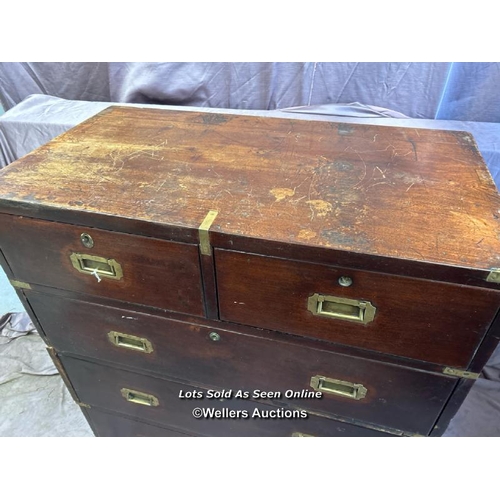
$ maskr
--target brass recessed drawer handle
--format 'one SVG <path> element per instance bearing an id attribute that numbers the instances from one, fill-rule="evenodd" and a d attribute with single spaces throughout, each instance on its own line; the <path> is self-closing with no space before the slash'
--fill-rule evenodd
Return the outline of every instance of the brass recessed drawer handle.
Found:
<path id="1" fill-rule="evenodd" d="M 126 388 L 121 389 L 122 395 L 126 401 L 137 404 L 148 406 L 159 406 L 159 401 L 157 397 L 153 395 L 141 392 Z"/>
<path id="2" fill-rule="evenodd" d="M 328 318 L 337 319 L 365 324 L 372 322 L 375 316 L 376 309 L 369 301 L 361 300 L 357 300 L 340 297 L 329 296 L 316 293 L 308 298 L 308 309 L 312 314 Z"/>
<path id="3" fill-rule="evenodd" d="M 148 339 L 119 332 L 114 331 L 110 331 L 107 335 L 111 343 L 115 346 L 142 352 L 149 353 L 153 352 L 153 348 L 152 344 Z"/>
<path id="4" fill-rule="evenodd" d="M 311 378 L 310 386 L 316 390 L 327 394 L 331 394 L 357 400 L 363 399 L 367 393 L 367 389 L 362 384 L 349 382 L 325 377 L 320 375 L 316 375 Z"/>
<path id="5" fill-rule="evenodd" d="M 92 275 L 96 277 L 99 282 L 101 278 L 105 278 L 119 280 L 123 277 L 123 273 L 121 265 L 114 259 L 109 259 L 102 257 L 78 253 L 71 253 L 70 259 L 74 268 L 81 273 Z"/>

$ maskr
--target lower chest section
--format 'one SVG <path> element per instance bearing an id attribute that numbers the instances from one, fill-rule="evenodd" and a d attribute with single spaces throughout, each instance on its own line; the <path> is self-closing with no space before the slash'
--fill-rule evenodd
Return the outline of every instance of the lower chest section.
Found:
<path id="1" fill-rule="evenodd" d="M 0 234 L 5 265 L 38 325 L 70 390 L 98 436 L 146 435 L 161 436 L 393 436 L 431 435 L 451 418 L 461 377 L 473 379 L 482 366 L 478 356 L 485 341 L 491 350 L 491 329 L 499 304 L 498 291 L 306 261 L 295 260 L 210 247 L 210 255 L 201 253 L 197 245 L 48 222 L 0 216 L 4 228 L 18 228 L 18 238 L 12 230 Z"/>
<path id="2" fill-rule="evenodd" d="M 200 324 L 137 311 L 129 308 L 111 307 L 79 298 L 70 298 L 27 290 L 25 294 L 59 360 L 78 402 L 84 409 L 98 435 L 121 435 L 127 428 L 133 433 L 221 436 L 228 435 L 247 436 L 426 435 L 430 434 L 454 391 L 458 379 L 443 373 L 405 364 L 395 359 L 375 359 L 369 352 L 351 351 L 303 337 L 244 327 L 220 321 Z"/>

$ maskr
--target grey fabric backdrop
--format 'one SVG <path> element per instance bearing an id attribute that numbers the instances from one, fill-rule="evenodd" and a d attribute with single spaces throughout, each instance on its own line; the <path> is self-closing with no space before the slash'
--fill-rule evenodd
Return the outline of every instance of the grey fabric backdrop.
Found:
<path id="1" fill-rule="evenodd" d="M 44 94 L 75 100 L 145 103 L 264 110 L 305 105 L 358 102 L 392 109 L 413 118 L 492 122 L 500 122 L 500 63 L 340 63 L 311 62 L 307 63 L 0 63 L 0 100 L 7 111 L 31 94 Z"/>

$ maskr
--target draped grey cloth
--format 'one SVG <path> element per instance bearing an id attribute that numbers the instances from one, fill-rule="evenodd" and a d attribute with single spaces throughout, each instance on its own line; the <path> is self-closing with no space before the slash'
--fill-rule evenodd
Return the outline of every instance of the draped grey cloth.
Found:
<path id="1" fill-rule="evenodd" d="M 224 108 L 269 110 L 297 106 L 358 102 L 391 109 L 413 118 L 489 122 L 500 122 L 500 63 L 343 63 L 310 62 L 306 63 L 0 63 L 0 101 L 7 111 L 32 94 L 46 94 L 70 100 L 141 103 Z"/>

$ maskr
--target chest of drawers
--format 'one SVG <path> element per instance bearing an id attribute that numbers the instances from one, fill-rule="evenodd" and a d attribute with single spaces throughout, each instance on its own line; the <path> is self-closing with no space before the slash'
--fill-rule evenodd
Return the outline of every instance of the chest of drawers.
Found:
<path id="1" fill-rule="evenodd" d="M 68 387 L 97 436 L 401 436 L 442 434 L 499 340 L 497 313 L 500 305 L 500 198 L 470 134 L 464 133 L 150 109 L 111 107 L 0 171 L 0 260 L 39 330 Z"/>

